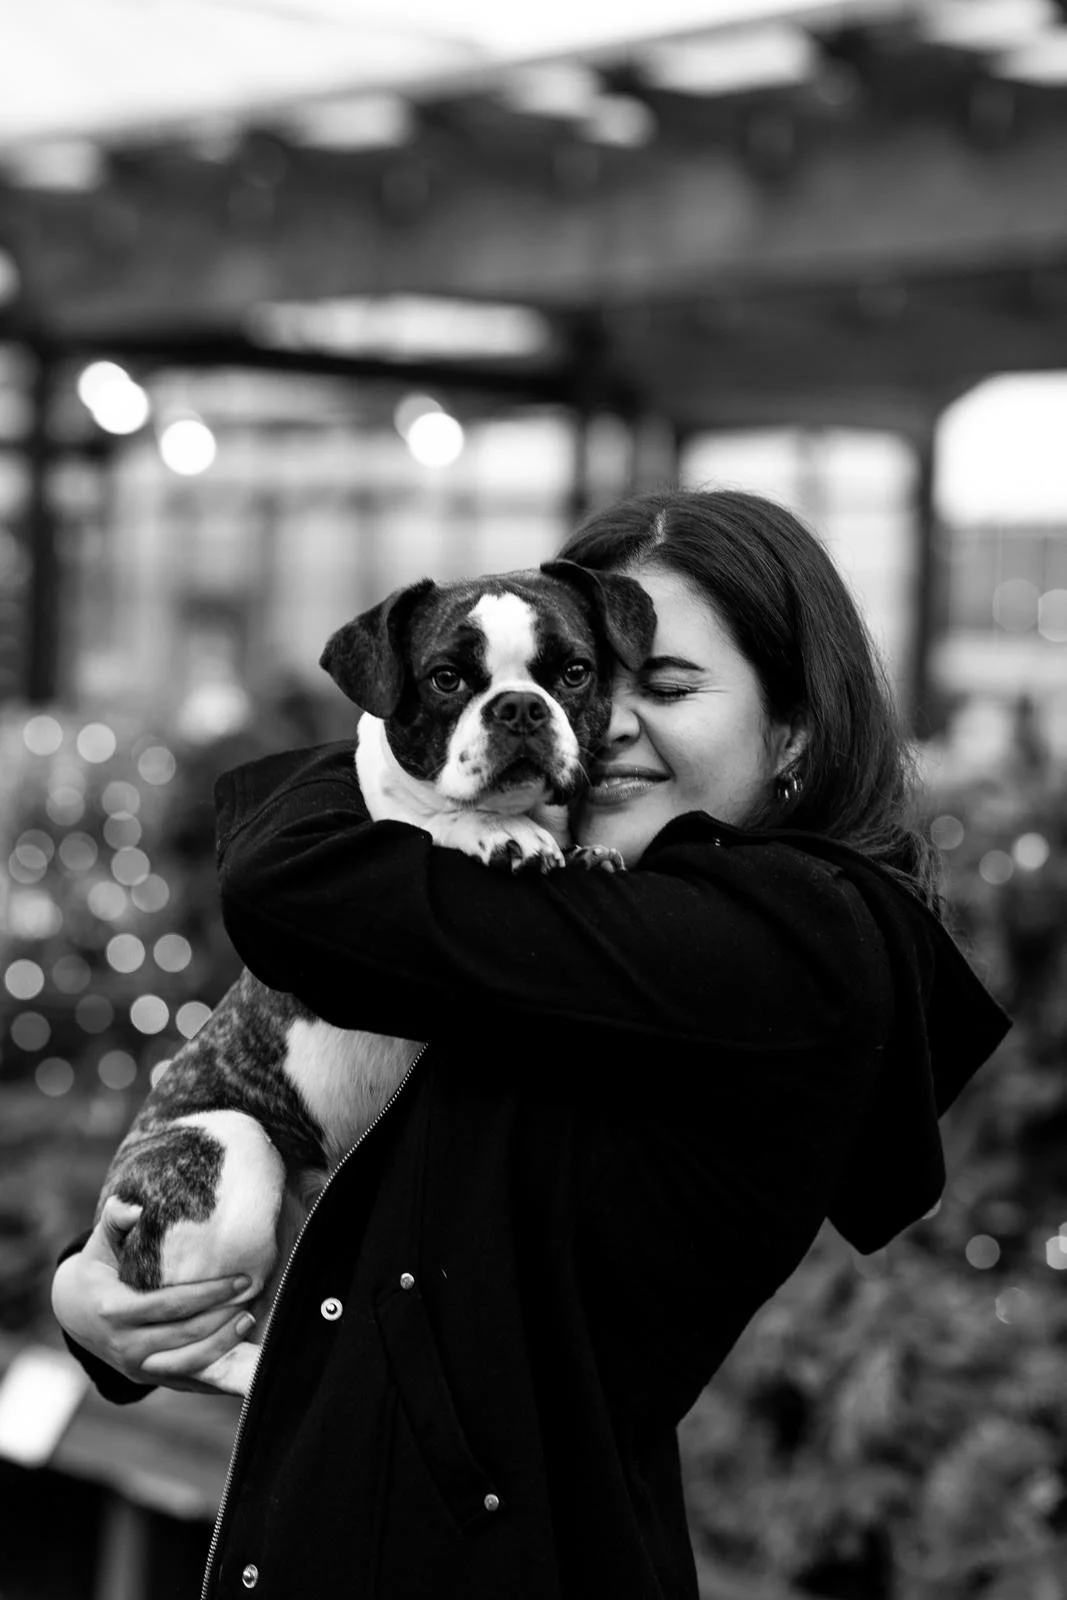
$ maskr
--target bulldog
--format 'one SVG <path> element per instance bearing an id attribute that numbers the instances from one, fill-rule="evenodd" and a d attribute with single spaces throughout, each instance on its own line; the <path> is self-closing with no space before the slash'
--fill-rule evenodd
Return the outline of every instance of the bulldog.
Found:
<path id="1" fill-rule="evenodd" d="M 596 574 L 568 562 L 552 562 L 537 569 L 440 585 L 428 578 L 399 590 L 331 635 L 320 662 L 360 711 L 354 763 L 370 817 L 406 821 L 426 830 L 437 844 L 512 870 L 555 870 L 565 865 L 616 870 L 623 864 L 613 851 L 573 847 L 567 829 L 568 807 L 582 791 L 588 762 L 606 735 L 615 662 L 637 668 L 649 652 L 656 619 L 651 602 L 636 581 L 620 574 Z M 270 990 L 245 970 L 198 1033 L 176 1054 L 138 1111 L 107 1172 L 96 1216 L 112 1195 L 142 1208 L 120 1249 L 119 1278 L 137 1290 L 229 1275 L 249 1278 L 243 1300 L 258 1318 L 255 1332 L 196 1376 L 226 1393 L 247 1394 L 271 1308 L 295 1242 L 325 1184 L 392 1102 L 424 1046 L 416 1041 L 334 1028 L 291 996 Z"/>

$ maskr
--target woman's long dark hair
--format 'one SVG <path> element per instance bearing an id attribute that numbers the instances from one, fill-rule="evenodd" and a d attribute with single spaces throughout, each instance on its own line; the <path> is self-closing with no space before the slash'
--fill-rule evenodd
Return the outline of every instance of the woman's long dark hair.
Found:
<path id="1" fill-rule="evenodd" d="M 749 827 L 803 829 L 845 843 L 882 865 L 939 912 L 934 849 L 913 822 L 914 768 L 884 669 L 849 591 L 823 546 L 790 511 L 761 497 L 744 492 L 674 490 L 630 497 L 591 515 L 566 541 L 559 556 L 596 570 L 669 571 L 685 580 L 713 605 L 760 681 L 767 716 L 776 721 L 798 720 L 807 728 L 807 745 L 794 766 L 801 790 L 790 798 L 774 792 L 748 821 Z"/>

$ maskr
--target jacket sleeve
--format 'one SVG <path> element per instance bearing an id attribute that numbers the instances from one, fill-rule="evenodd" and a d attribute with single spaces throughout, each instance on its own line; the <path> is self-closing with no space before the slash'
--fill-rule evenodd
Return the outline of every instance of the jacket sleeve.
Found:
<path id="1" fill-rule="evenodd" d="M 268 986 L 293 993 L 331 1024 L 418 1039 L 460 1037 L 499 1023 L 592 1028 L 601 1048 L 613 1032 L 655 1040 L 791 1049 L 839 1038 L 851 1022 L 881 947 L 860 902 L 834 870 L 784 845 L 744 845 L 743 836 L 701 818 L 666 829 L 637 871 L 615 875 L 571 869 L 513 876 L 434 844 L 426 832 L 406 824 L 370 821 L 358 791 L 350 745 L 256 762 L 221 778 L 217 789 L 221 903 L 227 931 L 245 964 Z"/>

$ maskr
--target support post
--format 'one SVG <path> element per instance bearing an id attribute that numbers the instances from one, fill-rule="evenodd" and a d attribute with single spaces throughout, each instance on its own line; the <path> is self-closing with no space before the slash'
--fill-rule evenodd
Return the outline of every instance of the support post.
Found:
<path id="1" fill-rule="evenodd" d="M 27 626 L 28 630 L 25 690 L 29 705 L 41 705 L 54 699 L 57 691 L 59 587 L 60 578 L 55 517 L 49 491 L 49 479 L 55 453 L 50 428 L 56 369 L 54 357 L 46 346 L 34 346 L 34 371 L 31 384 L 31 425 L 25 448 L 29 479 L 25 518 L 25 535 L 30 564 Z"/>
<path id="2" fill-rule="evenodd" d="M 940 731 L 943 721 L 943 709 L 932 686 L 930 673 L 932 649 L 942 624 L 944 604 L 940 533 L 934 500 L 934 482 L 936 463 L 935 420 L 931 419 L 928 427 L 915 443 L 916 471 L 913 498 L 913 534 L 915 559 L 913 571 L 911 643 L 906 710 L 909 730 L 914 738 L 927 738 Z"/>

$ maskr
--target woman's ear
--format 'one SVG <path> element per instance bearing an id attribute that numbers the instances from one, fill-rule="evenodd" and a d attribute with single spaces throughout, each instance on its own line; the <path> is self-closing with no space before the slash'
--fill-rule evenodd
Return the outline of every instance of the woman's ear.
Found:
<path id="1" fill-rule="evenodd" d="M 799 717 L 778 725 L 775 752 L 775 776 L 780 778 L 799 761 L 806 751 L 809 741 L 807 724 Z"/>

